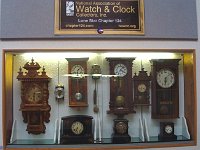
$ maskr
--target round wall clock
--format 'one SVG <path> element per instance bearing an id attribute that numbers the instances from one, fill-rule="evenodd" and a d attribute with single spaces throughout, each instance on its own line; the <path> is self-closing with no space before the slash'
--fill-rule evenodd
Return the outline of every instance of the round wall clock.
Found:
<path id="1" fill-rule="evenodd" d="M 156 80 L 157 80 L 158 85 L 162 87 L 163 88 L 170 88 L 175 82 L 175 76 L 173 72 L 174 71 L 172 71 L 168 69 L 165 68 L 160 70 L 159 71 L 157 74 Z"/>

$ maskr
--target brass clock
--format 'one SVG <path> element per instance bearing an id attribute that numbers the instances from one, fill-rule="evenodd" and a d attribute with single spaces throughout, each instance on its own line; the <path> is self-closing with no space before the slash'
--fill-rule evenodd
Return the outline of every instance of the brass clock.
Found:
<path id="1" fill-rule="evenodd" d="M 143 67 L 142 70 L 138 72 L 140 73 L 137 76 L 136 72 L 133 78 L 134 88 L 134 105 L 150 105 L 150 85 L 151 77 L 149 76 L 148 75 L 146 70 L 145 72 Z"/>
<path id="2" fill-rule="evenodd" d="M 90 58 L 66 58 L 68 62 L 68 71 L 71 76 L 68 77 L 69 85 L 69 106 L 72 107 L 86 107 L 88 106 L 87 93 L 87 75 L 86 77 L 87 71 L 87 60 Z"/>
<path id="3" fill-rule="evenodd" d="M 133 108 L 133 93 L 132 74 L 132 65 L 134 58 L 107 58 L 107 60 L 109 63 L 110 74 L 112 75 L 116 75 L 116 77 L 112 77 L 110 80 L 110 97 L 109 108 L 108 113 L 112 113 L 118 116 L 122 116 L 130 113 L 134 113 L 135 112 Z"/>
<path id="4" fill-rule="evenodd" d="M 48 123 L 49 122 L 51 106 L 48 104 L 49 92 L 48 87 L 48 83 L 50 79 L 46 74 L 44 66 L 41 75 L 38 70 L 41 68 L 39 64 L 32 59 L 30 63 L 28 62 L 25 64 L 23 68 L 29 71 L 24 74 L 22 71 L 22 68 L 20 67 L 17 78 L 21 83 L 21 100 L 20 111 L 22 111 L 22 115 L 25 123 L 27 123 L 27 129 L 28 133 L 36 134 L 45 133 L 46 126 L 45 126 L 44 122 Z"/>
<path id="5" fill-rule="evenodd" d="M 63 117 L 61 119 L 61 130 L 60 139 L 61 139 L 60 143 L 63 144 L 86 144 L 93 143 L 93 138 L 92 125 L 92 121 L 93 117 L 92 116 L 82 115 L 73 115 L 69 116 Z"/>
<path id="6" fill-rule="evenodd" d="M 178 118 L 179 116 L 179 69 L 178 67 L 180 59 L 156 59 L 152 60 L 151 59 L 152 67 L 151 71 L 152 77 L 151 89 L 152 95 L 152 118 L 157 119 L 167 119 Z"/>

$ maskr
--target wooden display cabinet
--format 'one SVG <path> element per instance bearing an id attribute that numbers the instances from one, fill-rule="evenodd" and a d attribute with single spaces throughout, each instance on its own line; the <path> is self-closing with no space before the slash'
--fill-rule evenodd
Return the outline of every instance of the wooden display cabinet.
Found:
<path id="1" fill-rule="evenodd" d="M 183 114 L 187 121 L 188 129 L 191 136 L 191 139 L 187 141 L 163 142 L 141 142 L 136 145 L 134 143 L 122 144 L 119 145 L 115 144 L 102 144 L 100 149 L 123 149 L 146 148 L 155 148 L 172 147 L 191 146 L 195 146 L 197 143 L 197 101 L 196 94 L 197 96 L 196 89 L 196 53 L 194 49 L 158 49 L 154 50 L 150 49 L 110 49 L 109 52 L 145 52 L 166 52 L 177 53 L 182 54 L 183 61 L 184 87 L 184 114 Z M 52 146 L 46 145 L 37 145 L 37 149 L 34 144 L 30 145 L 13 145 L 9 143 L 10 138 L 12 129 L 12 125 L 14 120 L 13 107 L 13 84 L 14 80 L 13 75 L 13 67 L 14 57 L 16 53 L 37 52 L 55 52 L 53 53 L 62 52 L 69 52 L 72 50 L 60 49 L 55 50 L 37 49 L 17 49 L 13 50 L 9 49 L 4 49 L 2 53 L 3 58 L 2 62 L 3 66 L 2 70 L 3 74 L 2 79 L 2 105 L 3 115 L 2 113 L 3 119 L 3 148 L 7 150 L 17 150 L 19 147 L 21 150 L 34 149 L 52 150 L 71 149 L 71 147 L 66 145 L 53 144 Z M 100 144 L 92 144 L 90 145 L 72 145 L 77 149 L 96 149 Z M 88 52 L 94 52 L 93 49 L 81 49 L 75 50 L 74 48 L 73 52 L 83 51 Z M 100 49 L 95 51 L 96 52 L 101 53 L 108 52 L 108 50 L 104 49 Z M 85 108 L 93 107 L 90 106 L 92 101 L 88 102 L 89 106 Z M 133 113 L 129 115 L 134 115 Z"/>

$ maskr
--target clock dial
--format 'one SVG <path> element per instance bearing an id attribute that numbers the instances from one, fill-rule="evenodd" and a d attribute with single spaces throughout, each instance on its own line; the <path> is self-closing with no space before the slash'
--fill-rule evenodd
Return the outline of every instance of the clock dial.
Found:
<path id="1" fill-rule="evenodd" d="M 117 64 L 114 68 L 114 72 L 115 74 L 120 76 L 121 77 L 125 76 L 127 73 L 127 67 L 123 64 Z"/>
<path id="2" fill-rule="evenodd" d="M 57 99 L 61 99 L 64 98 L 64 86 L 58 86 L 57 88 L 56 86 L 55 94 Z"/>
<path id="3" fill-rule="evenodd" d="M 76 75 L 80 74 L 84 74 L 84 70 L 82 66 L 80 65 L 74 65 L 71 70 L 71 74 L 78 74 Z"/>
<path id="4" fill-rule="evenodd" d="M 83 124 L 81 122 L 77 121 L 73 123 L 71 127 L 72 132 L 77 135 L 79 135 L 83 132 L 84 128 Z"/>
<path id="5" fill-rule="evenodd" d="M 118 122 L 116 125 L 116 127 L 117 133 L 122 134 L 126 133 L 127 129 L 128 128 L 126 123 L 122 122 Z"/>
<path id="6" fill-rule="evenodd" d="M 138 91 L 142 93 L 144 93 L 145 92 L 147 88 L 145 84 L 139 84 L 138 87 Z"/>
<path id="7" fill-rule="evenodd" d="M 172 126 L 168 125 L 166 126 L 165 127 L 165 131 L 167 134 L 171 134 L 173 130 Z"/>
<path id="8" fill-rule="evenodd" d="M 26 93 L 25 97 L 29 102 L 34 104 L 40 101 L 41 99 L 42 101 L 42 92 L 40 88 L 35 84 L 35 85 L 29 88 Z"/>
<path id="9" fill-rule="evenodd" d="M 171 70 L 167 69 L 162 69 L 157 73 L 157 77 L 156 77 L 158 85 L 162 87 L 163 88 L 170 88 L 175 82 L 175 76 L 173 72 Z"/>

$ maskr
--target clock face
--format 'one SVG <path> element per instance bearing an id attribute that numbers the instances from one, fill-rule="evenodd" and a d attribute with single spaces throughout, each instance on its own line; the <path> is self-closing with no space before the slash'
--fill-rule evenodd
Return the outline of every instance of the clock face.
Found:
<path id="1" fill-rule="evenodd" d="M 123 64 L 117 64 L 114 68 L 114 72 L 115 74 L 120 76 L 121 77 L 125 76 L 127 73 L 127 67 Z"/>
<path id="2" fill-rule="evenodd" d="M 42 91 L 40 87 L 36 84 L 33 84 L 33 86 L 29 87 L 26 92 L 25 95 L 26 100 L 30 101 L 29 102 L 34 104 L 37 103 L 42 100 Z"/>
<path id="3" fill-rule="evenodd" d="M 62 87 L 57 87 L 55 91 L 56 98 L 60 99 L 63 98 L 64 98 L 64 88 Z"/>
<path id="4" fill-rule="evenodd" d="M 173 131 L 173 129 L 171 125 L 166 125 L 165 127 L 165 131 L 167 134 L 171 134 Z"/>
<path id="5" fill-rule="evenodd" d="M 162 69 L 157 73 L 157 77 L 156 77 L 158 85 L 162 87 L 163 88 L 170 88 L 175 82 L 175 76 L 173 72 L 171 70 L 167 69 Z"/>
<path id="6" fill-rule="evenodd" d="M 80 65 L 74 65 L 71 70 L 71 74 L 78 74 L 76 75 L 80 74 L 84 74 L 84 70 L 82 66 Z"/>
<path id="7" fill-rule="evenodd" d="M 117 133 L 122 134 L 126 133 L 127 132 L 127 128 L 128 128 L 126 123 L 122 122 L 118 122 L 116 125 L 116 127 Z"/>
<path id="8" fill-rule="evenodd" d="M 145 92 L 147 88 L 145 84 L 139 84 L 138 87 L 138 91 L 142 93 L 144 93 Z"/>
<path id="9" fill-rule="evenodd" d="M 81 122 L 77 121 L 76 121 L 71 125 L 71 129 L 74 134 L 79 135 L 83 132 L 84 128 L 83 124 Z"/>

